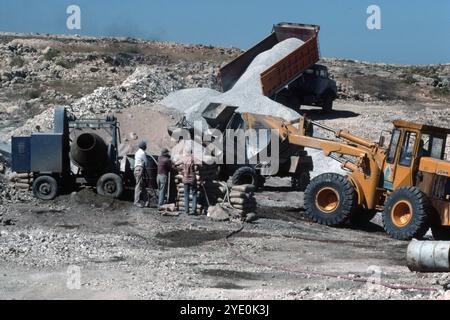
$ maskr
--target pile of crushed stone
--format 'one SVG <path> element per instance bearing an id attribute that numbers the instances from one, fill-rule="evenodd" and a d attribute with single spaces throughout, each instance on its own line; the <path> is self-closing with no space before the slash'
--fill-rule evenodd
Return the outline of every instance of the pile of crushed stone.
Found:
<path id="1" fill-rule="evenodd" d="M 248 67 L 246 71 L 229 91 L 222 93 L 209 89 L 188 89 L 172 93 L 159 103 L 176 109 L 185 113 L 187 120 L 191 121 L 202 120 L 201 115 L 210 103 L 220 103 L 239 107 L 237 111 L 254 113 L 280 117 L 287 120 L 292 120 L 298 118 L 299 114 L 295 111 L 285 106 L 270 99 L 262 94 L 260 74 L 301 46 L 304 42 L 295 38 L 289 38 L 279 43 L 269 50 L 263 52 L 256 57 Z"/>
<path id="2" fill-rule="evenodd" d="M 163 105 L 177 110 L 185 114 L 187 120 L 193 122 L 198 121 L 202 121 L 202 126 L 207 126 L 201 116 L 203 111 L 212 103 L 220 103 L 238 107 L 238 112 L 247 112 L 279 117 L 289 121 L 296 119 L 300 117 L 299 113 L 263 95 L 260 75 L 277 62 L 291 53 L 302 45 L 304 42 L 296 38 L 289 38 L 277 44 L 273 48 L 258 55 L 252 62 L 244 73 L 230 90 L 224 93 L 221 93 L 215 90 L 204 88 L 186 89 L 173 92 L 159 103 Z M 311 176 L 315 176 L 329 171 L 345 174 L 338 162 L 324 156 L 321 150 L 306 149 L 312 157 L 314 162 L 314 170 Z"/>
<path id="3" fill-rule="evenodd" d="M 154 65 L 137 67 L 133 73 L 120 84 L 112 87 L 101 87 L 73 102 L 68 108 L 71 113 L 78 117 L 102 117 L 107 114 L 116 113 L 130 107 L 154 104 L 164 98 L 171 92 L 186 88 L 207 87 L 214 87 L 216 84 L 215 74 L 217 73 L 216 66 L 210 63 L 197 62 L 199 63 L 180 63 L 168 66 L 158 66 Z M 13 130 L 0 139 L 8 143 L 11 136 L 15 136 L 26 135 L 36 131 L 35 127 L 39 125 L 43 131 L 48 131 L 52 130 L 54 109 L 50 108 L 30 119 L 23 126 Z M 195 77 L 191 75 L 195 73 Z"/>

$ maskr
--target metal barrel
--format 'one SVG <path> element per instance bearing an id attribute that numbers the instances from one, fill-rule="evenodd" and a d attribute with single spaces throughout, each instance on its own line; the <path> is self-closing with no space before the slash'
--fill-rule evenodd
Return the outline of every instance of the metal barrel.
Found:
<path id="1" fill-rule="evenodd" d="M 107 165 L 107 147 L 104 140 L 99 136 L 93 133 L 81 133 L 71 145 L 70 150 L 70 156 L 73 162 L 79 167 L 84 170 L 96 170 L 105 168 Z"/>
<path id="2" fill-rule="evenodd" d="M 450 271 L 450 241 L 419 241 L 415 240 L 408 245 L 407 252 L 407 263 L 408 267 L 411 271 L 430 272 L 446 272 Z"/>

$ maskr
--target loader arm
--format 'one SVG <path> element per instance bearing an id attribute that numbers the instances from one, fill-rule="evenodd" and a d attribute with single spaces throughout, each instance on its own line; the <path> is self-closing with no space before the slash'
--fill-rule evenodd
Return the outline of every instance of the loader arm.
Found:
<path id="1" fill-rule="evenodd" d="M 289 122 L 277 117 L 247 113 L 242 113 L 242 117 L 246 122 L 249 128 L 255 128 L 257 123 L 261 127 L 277 130 L 279 138 L 283 141 L 287 141 L 291 144 L 301 147 L 305 147 L 323 151 L 324 155 L 333 159 L 341 163 L 343 168 L 351 172 L 347 175 L 358 193 L 358 204 L 369 209 L 374 209 L 378 203 L 377 199 L 381 198 L 379 193 L 383 192 L 379 186 L 379 182 L 381 177 L 381 173 L 385 159 L 385 150 L 376 143 L 354 135 L 345 130 L 334 130 L 316 122 L 311 121 L 303 117 L 293 120 Z M 329 140 L 312 136 L 311 126 L 316 126 L 333 133 L 336 138 L 341 140 Z M 345 156 L 353 157 L 353 159 L 346 158 Z"/>
<path id="2" fill-rule="evenodd" d="M 318 124 L 309 121 L 309 123 L 315 124 L 334 133 L 335 137 L 344 141 L 337 141 L 314 137 L 306 135 L 305 125 L 308 121 L 302 118 L 298 129 L 288 124 L 284 129 L 284 136 L 288 139 L 290 143 L 301 146 L 323 151 L 324 155 L 340 162 L 343 168 L 349 171 L 348 177 L 356 189 L 358 196 L 358 204 L 368 209 L 373 209 L 379 204 L 377 200 L 381 198 L 379 193 L 383 192 L 379 187 L 379 183 L 381 176 L 381 171 L 385 158 L 385 150 L 380 148 L 378 144 L 352 134 L 345 130 L 336 131 Z M 343 156 L 351 156 L 357 160 L 351 161 Z"/>

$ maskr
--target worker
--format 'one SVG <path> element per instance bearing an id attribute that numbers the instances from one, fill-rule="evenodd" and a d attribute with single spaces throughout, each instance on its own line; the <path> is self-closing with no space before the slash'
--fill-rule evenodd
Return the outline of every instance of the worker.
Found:
<path id="1" fill-rule="evenodd" d="M 146 170 L 148 166 L 148 162 L 147 157 L 145 150 L 147 149 L 147 145 L 146 141 L 141 141 L 138 146 L 138 150 L 135 154 L 135 163 L 134 174 L 136 182 L 135 188 L 134 201 L 134 205 L 138 207 L 145 207 L 149 206 L 149 197 L 146 188 L 146 183 L 145 179 L 146 175 Z M 140 202 L 143 201 L 144 203 Z"/>
<path id="2" fill-rule="evenodd" d="M 167 189 L 169 179 L 169 175 L 172 169 L 172 163 L 169 150 L 166 148 L 162 148 L 161 155 L 158 159 L 158 170 L 157 175 L 158 193 L 159 191 L 158 198 L 158 208 L 165 204 L 166 199 Z"/>
<path id="3" fill-rule="evenodd" d="M 187 148 L 187 151 L 185 148 L 185 155 L 182 162 L 183 176 L 182 180 L 184 187 L 184 203 L 185 213 L 189 215 L 196 215 L 197 203 L 197 185 L 195 169 L 195 162 L 194 157 L 192 153 L 192 148 Z M 189 196 L 192 191 L 192 212 L 189 211 Z"/>

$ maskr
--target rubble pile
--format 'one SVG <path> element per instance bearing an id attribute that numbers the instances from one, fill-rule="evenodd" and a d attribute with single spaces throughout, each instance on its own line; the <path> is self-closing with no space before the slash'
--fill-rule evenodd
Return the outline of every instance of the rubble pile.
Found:
<path id="1" fill-rule="evenodd" d="M 101 87 L 97 89 L 92 93 L 80 98 L 70 105 L 68 109 L 77 117 L 94 117 L 116 112 L 119 112 L 125 108 L 148 104 L 152 104 L 160 100 L 171 92 L 188 87 L 214 87 L 216 79 L 214 75 L 216 71 L 215 66 L 207 62 L 199 62 L 197 63 L 181 63 L 169 66 L 140 66 L 124 81 L 120 85 L 111 87 Z M 30 119 L 20 128 L 14 130 L 9 134 L 16 135 L 28 134 L 34 131 L 37 124 L 44 130 L 52 130 L 53 118 L 53 109 L 47 109 L 46 111 Z"/>
<path id="2" fill-rule="evenodd" d="M 161 101 L 160 103 L 184 112 L 189 121 L 201 120 L 201 113 L 212 103 L 220 103 L 238 107 L 238 112 L 247 112 L 275 116 L 280 117 L 287 120 L 291 120 L 300 117 L 297 112 L 285 106 L 270 99 L 262 94 L 260 74 L 278 61 L 286 56 L 303 44 L 301 40 L 294 38 L 289 38 L 279 43 L 272 48 L 258 55 L 252 62 L 244 73 L 230 90 L 224 93 L 215 92 L 211 90 L 185 90 L 173 93 Z M 186 102 L 196 102 L 188 106 Z"/>

